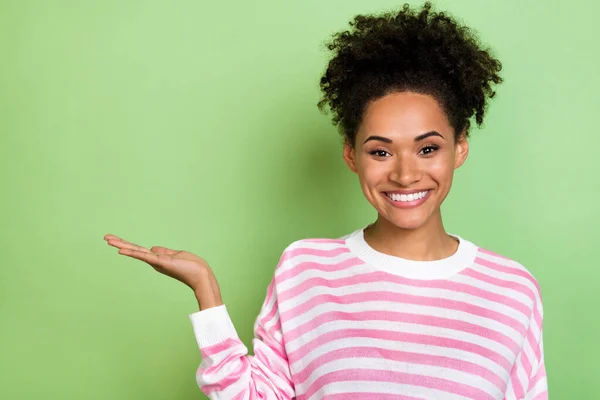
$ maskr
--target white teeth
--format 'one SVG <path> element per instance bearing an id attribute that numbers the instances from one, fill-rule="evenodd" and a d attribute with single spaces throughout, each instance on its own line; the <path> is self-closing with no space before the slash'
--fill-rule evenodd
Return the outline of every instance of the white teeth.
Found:
<path id="1" fill-rule="evenodd" d="M 394 201 L 401 202 L 409 202 L 423 198 L 428 192 L 429 191 L 422 191 L 424 192 L 420 192 L 406 195 L 407 194 L 394 194 L 386 193 L 388 197 Z"/>

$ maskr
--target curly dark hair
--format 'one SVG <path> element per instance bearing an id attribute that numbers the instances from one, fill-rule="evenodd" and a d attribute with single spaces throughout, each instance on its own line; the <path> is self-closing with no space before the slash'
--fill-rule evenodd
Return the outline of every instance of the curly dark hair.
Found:
<path id="1" fill-rule="evenodd" d="M 336 33 L 326 47 L 335 53 L 319 83 L 323 94 L 318 104 L 319 111 L 326 112 L 326 104 L 333 115 L 333 123 L 350 145 L 354 145 L 356 133 L 360 126 L 365 108 L 372 101 L 394 92 L 409 91 L 431 95 L 436 98 L 444 110 L 457 138 L 462 133 L 469 137 L 470 120 L 473 115 L 478 126 L 482 124 L 488 98 L 494 97 L 495 93 L 491 87 L 492 82 L 496 84 L 503 82 L 499 74 L 502 67 L 501 62 L 493 57 L 489 48 L 482 48 L 475 33 L 468 27 L 460 25 L 454 18 L 443 12 L 433 12 L 431 2 L 426 1 L 420 10 L 413 10 L 405 3 L 399 12 L 388 12 L 381 15 L 357 15 L 349 24 L 352 29 Z"/>

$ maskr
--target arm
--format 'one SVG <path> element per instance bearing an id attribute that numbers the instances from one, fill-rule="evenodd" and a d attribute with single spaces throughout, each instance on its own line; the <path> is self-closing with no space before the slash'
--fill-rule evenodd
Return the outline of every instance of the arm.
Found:
<path id="1" fill-rule="evenodd" d="M 533 373 L 529 381 L 528 390 L 525 396 L 525 400 L 548 400 L 548 392 L 546 372 L 544 360 L 543 349 L 543 338 L 539 346 L 539 350 L 541 355 L 541 359 L 537 364 L 537 369 L 532 371 Z"/>
<path id="2" fill-rule="evenodd" d="M 229 316 L 225 305 L 208 308 L 190 315 L 196 339 L 202 355 L 202 361 L 197 371 L 196 380 L 202 391 L 211 399 L 267 399 L 288 400 L 293 398 L 295 394 L 287 357 L 283 344 L 274 281 L 271 281 L 263 304 L 254 326 L 255 337 L 253 341 L 254 355 L 248 355 L 248 349 L 240 340 Z"/>
<path id="3" fill-rule="evenodd" d="M 266 298 L 255 324 L 254 356 L 247 355 L 247 349 L 240 340 L 223 303 L 217 281 L 208 263 L 200 257 L 186 251 L 170 249 L 162 246 L 154 246 L 149 249 L 124 240 L 112 234 L 107 234 L 104 238 L 110 246 L 119 248 L 119 254 L 143 261 L 152 266 L 156 271 L 176 279 L 190 287 L 194 291 L 201 311 L 190 315 L 196 337 L 203 359 L 196 375 L 198 384 L 211 399 L 234 400 L 261 398 L 259 399 L 288 400 L 294 397 L 294 389 L 286 352 L 284 348 L 275 289 L 274 277 L 269 287 Z M 285 260 L 283 255 L 278 266 Z"/>
<path id="4" fill-rule="evenodd" d="M 505 400 L 548 400 L 548 389 L 544 357 L 542 324 L 543 314 L 541 301 L 539 298 L 531 318 L 530 325 L 523 344 L 516 361 L 511 371 Z"/>

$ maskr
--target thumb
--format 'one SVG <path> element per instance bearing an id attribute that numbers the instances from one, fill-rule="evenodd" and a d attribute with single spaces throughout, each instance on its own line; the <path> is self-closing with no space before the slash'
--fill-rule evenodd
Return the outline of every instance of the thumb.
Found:
<path id="1" fill-rule="evenodd" d="M 149 250 L 155 253 L 161 254 L 174 255 L 178 253 L 179 253 L 179 251 L 171 249 L 161 246 L 154 246 Z"/>

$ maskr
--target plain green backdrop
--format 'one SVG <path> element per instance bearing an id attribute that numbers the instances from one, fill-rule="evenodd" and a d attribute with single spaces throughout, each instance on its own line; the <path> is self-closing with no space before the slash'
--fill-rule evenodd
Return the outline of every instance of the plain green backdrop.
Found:
<path id="1" fill-rule="evenodd" d="M 185 285 L 159 274 L 142 262 L 121 256 L 102 239 L 109 232 L 146 246 L 159 245 L 189 250 L 206 258 L 212 265 L 240 337 L 250 347 L 253 324 L 281 251 L 292 241 L 306 237 L 339 237 L 372 221 L 376 216 L 342 161 L 340 141 L 329 117 L 318 112 L 319 83 L 328 55 L 322 43 L 357 14 L 397 9 L 403 2 L 384 0 L 145 1 L 141 0 L 0 0 L 0 219 L 0 399 L 203 399 L 194 378 L 200 359 L 188 315 L 198 310 L 193 294 Z M 476 29 L 503 62 L 503 79 L 481 130 L 473 129 L 469 160 L 456 174 L 453 189 L 443 208 L 447 230 L 523 263 L 540 281 L 545 309 L 544 338 L 551 399 L 600 399 L 598 330 L 600 297 L 598 262 L 600 173 L 599 161 L 600 29 L 596 18 L 600 6 L 594 1 L 448 0 L 434 3 Z"/>

